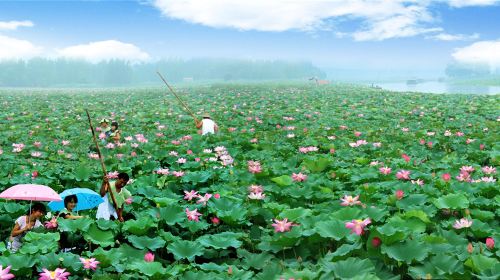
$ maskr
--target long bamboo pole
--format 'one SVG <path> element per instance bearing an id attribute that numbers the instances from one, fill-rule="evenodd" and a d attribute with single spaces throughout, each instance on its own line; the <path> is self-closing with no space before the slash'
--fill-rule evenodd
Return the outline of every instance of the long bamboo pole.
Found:
<path id="1" fill-rule="evenodd" d="M 91 130 L 93 138 L 97 151 L 99 157 L 102 170 L 104 176 L 107 176 L 107 173 L 103 158 L 101 152 L 96 138 L 94 129 L 92 123 L 91 118 L 87 109 L 86 108 L 86 112 Z M 113 205 L 118 213 L 119 210 L 114 196 L 114 195 L 112 191 L 108 189 L 108 193 L 109 192 L 112 199 Z M 109 183 L 108 186 L 109 188 Z"/>
<path id="2" fill-rule="evenodd" d="M 196 117 L 192 111 L 190 109 L 177 94 L 173 89 L 168 83 L 166 80 L 158 70 L 157 73 L 159 76 L 167 86 L 172 93 L 178 100 L 181 104 L 195 120 L 196 121 L 198 121 Z"/>

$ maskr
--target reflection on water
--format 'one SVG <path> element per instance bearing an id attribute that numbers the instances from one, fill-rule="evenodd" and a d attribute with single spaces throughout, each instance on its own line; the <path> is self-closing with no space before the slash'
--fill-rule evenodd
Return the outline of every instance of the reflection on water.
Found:
<path id="1" fill-rule="evenodd" d="M 500 86 L 481 86 L 461 85 L 445 83 L 435 82 L 425 82 L 414 85 L 409 85 L 403 82 L 401 83 L 381 83 L 377 85 L 382 88 L 388 90 L 402 92 L 415 92 L 438 93 L 446 93 L 469 94 L 500 94 Z"/>

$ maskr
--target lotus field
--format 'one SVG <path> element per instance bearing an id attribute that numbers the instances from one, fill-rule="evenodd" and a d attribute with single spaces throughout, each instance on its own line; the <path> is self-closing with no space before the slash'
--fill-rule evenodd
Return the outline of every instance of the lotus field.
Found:
<path id="1" fill-rule="evenodd" d="M 126 187 L 133 195 L 124 208 L 125 222 L 95 219 L 96 209 L 79 212 L 87 218 L 75 220 L 59 219 L 27 234 L 18 253 L 9 252 L 6 243 L 16 219 L 26 213 L 30 201 L 0 200 L 0 279 L 97 279 L 498 279 L 500 275 L 499 231 L 500 197 L 498 178 L 500 155 L 500 96 L 405 94 L 353 86 L 331 85 L 320 87 L 296 84 L 266 84 L 232 85 L 225 84 L 178 89 L 179 94 L 198 116 L 207 111 L 219 125 L 219 133 L 207 136 L 198 135 L 192 118 L 166 89 L 39 90 L 1 90 L 0 96 L 0 191 L 17 184 L 31 183 L 49 186 L 59 193 L 69 188 L 88 188 L 99 191 L 103 177 L 85 112 L 89 110 L 95 126 L 102 117 L 118 121 L 122 132 L 121 143 L 100 144 L 109 178 L 126 171 L 132 179 Z M 64 234 L 77 249 L 62 253 L 58 244 Z M 51 221 L 49 212 L 42 222 Z"/>

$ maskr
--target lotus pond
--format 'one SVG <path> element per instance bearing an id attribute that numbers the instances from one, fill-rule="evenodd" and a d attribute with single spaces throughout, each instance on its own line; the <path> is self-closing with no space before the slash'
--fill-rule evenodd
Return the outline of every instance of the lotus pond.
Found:
<path id="1" fill-rule="evenodd" d="M 82 187 L 98 191 L 102 178 L 99 161 L 92 148 L 93 143 L 85 113 L 89 109 L 95 124 L 103 117 L 118 120 L 123 131 L 121 144 L 101 145 L 110 177 L 117 171 L 128 173 L 132 179 L 127 188 L 133 195 L 133 202 L 125 206 L 125 222 L 95 220 L 95 210 L 80 213 L 91 217 L 77 220 L 59 219 L 57 229 L 37 229 L 28 233 L 20 250 L 15 254 L 6 249 L 6 242 L 15 220 L 26 212 L 30 202 L 1 200 L 0 205 L 0 264 L 4 270 L 8 266 L 15 279 L 35 279 L 45 270 L 65 269 L 71 279 L 468 279 L 498 279 L 500 275 L 499 231 L 500 197 L 497 168 L 500 160 L 500 96 L 408 94 L 341 85 L 318 87 L 307 85 L 254 84 L 250 85 L 215 85 L 181 89 L 179 93 L 197 115 L 208 111 L 221 129 L 217 135 L 205 137 L 198 135 L 192 119 L 164 89 L 40 90 L 0 90 L 0 191 L 16 184 L 31 183 L 46 185 L 61 193 L 66 188 Z M 78 248 L 70 252 L 60 252 L 59 241 L 63 233 Z M 97 269 L 86 269 L 80 258 L 98 260 Z"/>

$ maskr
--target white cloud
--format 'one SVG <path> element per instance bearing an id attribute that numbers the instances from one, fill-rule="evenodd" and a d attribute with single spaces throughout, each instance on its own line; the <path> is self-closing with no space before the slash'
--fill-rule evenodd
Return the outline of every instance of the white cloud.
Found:
<path id="1" fill-rule="evenodd" d="M 28 41 L 14 38 L 5 36 L 0 34 L 0 60 L 19 59 L 26 59 L 34 57 L 40 55 L 42 52 L 42 48 L 34 45 Z"/>
<path id="2" fill-rule="evenodd" d="M 462 41 L 478 39 L 479 38 L 479 34 L 477 33 L 471 34 L 473 35 L 457 34 L 440 33 L 435 35 L 427 37 L 427 38 L 432 39 L 443 41 Z"/>
<path id="3" fill-rule="evenodd" d="M 452 7 L 461 8 L 461 7 L 474 6 L 486 6 L 498 4 L 500 3 L 500 0 L 447 0 L 449 1 L 445 1 Z"/>
<path id="4" fill-rule="evenodd" d="M 442 28 L 435 25 L 434 17 L 430 10 L 433 3 L 444 2 L 452 7 L 479 6 L 491 5 L 500 2 L 500 0 L 361 0 L 338 1 L 312 0 L 257 0 L 247 1 L 225 0 L 152 0 L 153 5 L 160 10 L 163 15 L 170 18 L 217 28 L 232 28 L 240 30 L 252 30 L 278 32 L 292 30 L 311 31 L 325 29 L 330 29 L 331 20 L 350 20 L 359 26 L 350 34 L 356 41 L 381 40 L 393 38 L 417 36 L 416 35 L 443 32 Z M 336 34 L 347 34 L 341 30 L 335 30 Z M 442 35 L 437 38 L 452 38 Z"/>
<path id="5" fill-rule="evenodd" d="M 112 59 L 126 60 L 134 62 L 147 60 L 150 58 L 149 54 L 143 51 L 135 45 L 114 40 L 108 40 L 106 41 L 101 41 L 67 47 L 56 51 L 59 56 L 74 59 L 83 59 L 95 63 Z"/>
<path id="6" fill-rule="evenodd" d="M 470 45 L 463 48 L 458 48 L 452 53 L 452 57 L 456 60 L 463 63 L 484 63 L 488 64 L 492 67 L 500 67 L 500 39 L 496 41 L 482 41 L 476 42 Z"/>
<path id="7" fill-rule="evenodd" d="M 0 30 L 15 30 L 19 27 L 32 27 L 34 26 L 33 22 L 25 20 L 26 21 L 0 21 Z"/>

